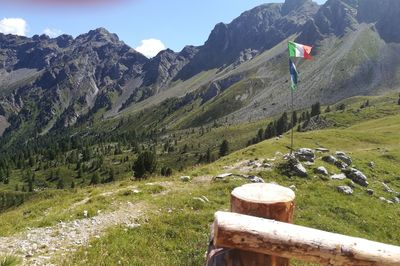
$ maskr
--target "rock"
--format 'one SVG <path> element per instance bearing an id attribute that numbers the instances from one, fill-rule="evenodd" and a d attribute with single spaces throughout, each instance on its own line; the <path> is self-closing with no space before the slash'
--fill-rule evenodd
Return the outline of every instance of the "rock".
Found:
<path id="1" fill-rule="evenodd" d="M 339 192 L 347 195 L 352 195 L 353 193 L 353 191 L 351 187 L 347 186 L 338 186 L 337 189 Z"/>
<path id="2" fill-rule="evenodd" d="M 302 148 L 295 152 L 295 157 L 301 161 L 312 162 L 316 161 L 315 160 L 315 155 L 313 150 L 308 148 Z"/>
<path id="3" fill-rule="evenodd" d="M 334 164 L 335 166 L 342 170 L 347 168 L 349 166 L 344 162 L 340 161 L 336 161 Z"/>
<path id="4" fill-rule="evenodd" d="M 203 196 L 200 197 L 203 198 L 206 202 L 210 202 L 208 198 L 207 197 L 203 195 Z"/>
<path id="5" fill-rule="evenodd" d="M 394 192 L 386 183 L 382 182 L 383 188 L 384 186 L 384 191 L 389 193 L 393 193 Z"/>
<path id="6" fill-rule="evenodd" d="M 318 152 L 325 153 L 329 152 L 329 149 L 323 148 L 316 148 L 317 153 Z"/>
<path id="7" fill-rule="evenodd" d="M 85 218 L 88 217 L 88 212 L 89 211 L 85 210 L 83 211 L 83 215 Z"/>
<path id="8" fill-rule="evenodd" d="M 233 174 L 231 173 L 225 173 L 217 175 L 214 179 L 217 180 L 225 180 L 225 178 L 230 176 Z"/>
<path id="9" fill-rule="evenodd" d="M 342 152 L 336 152 L 336 154 L 337 158 L 348 165 L 351 165 L 352 163 L 352 159 L 344 153 Z"/>
<path id="10" fill-rule="evenodd" d="M 338 174 L 335 174 L 329 177 L 333 180 L 342 180 L 346 179 L 346 175 L 342 173 Z"/>
<path id="11" fill-rule="evenodd" d="M 297 191 L 297 189 L 295 185 L 292 185 L 288 187 L 294 191 Z"/>
<path id="12" fill-rule="evenodd" d="M 304 161 L 304 165 L 309 166 L 313 166 L 314 164 L 314 162 L 310 162 L 306 161 L 305 163 Z"/>
<path id="13" fill-rule="evenodd" d="M 398 204 L 400 204 L 400 198 L 396 197 L 394 197 L 393 201 Z"/>
<path id="14" fill-rule="evenodd" d="M 181 175 L 180 180 L 184 182 L 188 182 L 192 179 L 191 178 L 190 176 L 182 176 Z"/>
<path id="15" fill-rule="evenodd" d="M 386 201 L 386 198 L 382 197 L 379 197 L 379 200 L 384 201 Z"/>
<path id="16" fill-rule="evenodd" d="M 362 186 L 367 187 L 369 184 L 367 180 L 367 177 L 360 171 L 354 168 L 349 168 L 342 171 L 345 173 L 346 177 L 350 179 L 356 183 Z"/>
<path id="17" fill-rule="evenodd" d="M 253 183 L 265 183 L 265 182 L 261 177 L 255 176 L 249 176 L 248 179 Z"/>
<path id="18" fill-rule="evenodd" d="M 282 167 L 283 173 L 289 176 L 296 176 L 303 177 L 307 177 L 307 171 L 304 167 L 299 161 L 299 160 L 293 157 L 291 157 Z"/>
<path id="19" fill-rule="evenodd" d="M 368 195 L 373 195 L 374 194 L 374 190 L 370 189 L 367 189 L 366 191 Z"/>
<path id="20" fill-rule="evenodd" d="M 331 155 L 326 156 L 322 157 L 322 160 L 328 163 L 333 164 L 334 164 L 338 161 L 337 158 Z"/>
<path id="21" fill-rule="evenodd" d="M 328 172 L 326 168 L 322 166 L 319 167 L 315 169 L 315 173 L 324 175 L 325 176 L 329 175 L 328 174 Z"/>
<path id="22" fill-rule="evenodd" d="M 368 163 L 368 166 L 371 168 L 375 168 L 375 163 L 372 161 Z"/>
<path id="23" fill-rule="evenodd" d="M 303 177 L 307 177 L 307 171 L 304 167 L 299 161 L 297 164 L 293 165 L 293 170 L 296 175 Z"/>
<path id="24" fill-rule="evenodd" d="M 206 203 L 206 200 L 200 197 L 193 197 L 194 200 L 197 200 L 203 202 L 201 203 Z"/>

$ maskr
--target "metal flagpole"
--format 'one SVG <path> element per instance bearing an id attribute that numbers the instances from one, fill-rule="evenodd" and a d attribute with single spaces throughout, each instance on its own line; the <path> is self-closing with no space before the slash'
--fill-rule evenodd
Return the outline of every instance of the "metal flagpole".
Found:
<path id="1" fill-rule="evenodd" d="M 293 144 L 294 128 L 294 122 L 293 118 L 294 108 L 294 92 L 292 87 L 291 90 L 291 127 L 292 125 L 291 132 L 291 145 L 290 156 L 292 156 L 293 152 Z"/>

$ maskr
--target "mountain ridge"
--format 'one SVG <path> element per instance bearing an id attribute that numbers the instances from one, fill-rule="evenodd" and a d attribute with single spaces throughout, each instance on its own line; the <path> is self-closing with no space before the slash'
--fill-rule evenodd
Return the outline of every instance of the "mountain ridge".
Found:
<path id="1" fill-rule="evenodd" d="M 394 66 L 399 65 L 398 56 L 393 56 L 398 49 L 397 35 L 388 30 L 390 21 L 396 21 L 398 11 L 389 8 L 397 3 L 393 0 L 378 1 L 330 0 L 320 6 L 309 0 L 288 0 L 280 4 L 264 4 L 245 12 L 228 24 L 220 23 L 215 26 L 208 39 L 202 46 L 187 46 L 178 53 L 168 49 L 149 59 L 119 40 L 118 36 L 101 27 L 75 37 L 64 35 L 52 39 L 44 35 L 36 35 L 31 38 L 0 34 L 0 105 L 4 111 L 3 126 L 10 125 L 6 132 L 16 130 L 23 124 L 29 124 L 32 132 L 44 134 L 49 130 L 73 126 L 78 122 L 87 121 L 99 112 L 104 119 L 128 114 L 134 109 L 155 107 L 169 98 L 185 98 L 184 105 L 193 105 L 195 109 L 183 119 L 208 123 L 214 119 L 226 119 L 238 122 L 277 114 L 287 107 L 284 100 L 288 93 L 285 89 L 287 81 L 285 42 L 289 39 L 315 46 L 315 59 L 312 64 L 300 63 L 301 81 L 305 87 L 296 104 L 296 108 L 302 108 L 311 104 L 312 99 L 330 103 L 353 95 L 374 93 L 373 88 L 378 91 L 393 89 L 398 78 Z M 382 11 L 375 13 L 368 11 L 368 5 L 379 6 L 388 11 L 388 16 Z M 238 103 L 221 112 L 217 110 L 230 102 Z M 372 82 L 364 85 L 368 73 L 373 73 Z M 335 55 L 329 62 L 321 56 L 330 57 L 329 52 Z M 358 57 L 351 62 L 345 58 Z M 191 116 L 209 116 L 205 119 Z M 232 91 L 232 85 L 240 89 Z M 348 68 L 346 75 L 342 70 Z M 222 101 L 222 105 L 213 102 Z"/>

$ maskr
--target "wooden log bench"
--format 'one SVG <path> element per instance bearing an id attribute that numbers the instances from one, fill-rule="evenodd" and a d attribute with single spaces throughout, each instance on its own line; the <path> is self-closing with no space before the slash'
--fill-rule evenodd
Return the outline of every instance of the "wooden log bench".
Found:
<path id="1" fill-rule="evenodd" d="M 400 266 L 400 247 L 367 240 L 323 231 L 291 224 L 293 219 L 295 193 L 290 189 L 273 184 L 248 184 L 233 190 L 231 194 L 231 212 L 216 212 L 212 230 L 212 242 L 208 254 L 207 265 L 219 266 L 223 265 L 254 266 L 262 265 L 271 266 L 288 266 L 291 258 L 324 265 L 346 265 L 367 266 L 371 265 L 394 266 Z"/>

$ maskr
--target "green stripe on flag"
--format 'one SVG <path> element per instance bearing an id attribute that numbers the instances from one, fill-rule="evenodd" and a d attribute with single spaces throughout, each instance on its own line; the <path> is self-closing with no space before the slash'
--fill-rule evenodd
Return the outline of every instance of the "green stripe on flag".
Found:
<path id="1" fill-rule="evenodd" d="M 291 42 L 289 42 L 288 45 L 289 57 L 296 57 L 296 47 L 295 43 Z"/>

